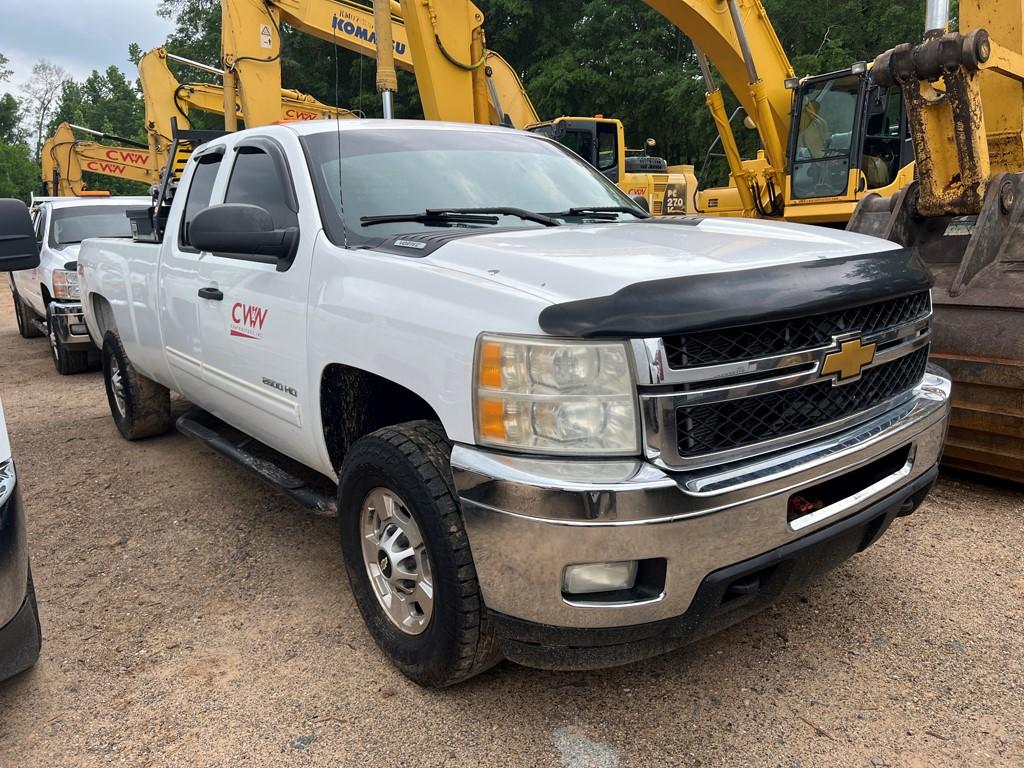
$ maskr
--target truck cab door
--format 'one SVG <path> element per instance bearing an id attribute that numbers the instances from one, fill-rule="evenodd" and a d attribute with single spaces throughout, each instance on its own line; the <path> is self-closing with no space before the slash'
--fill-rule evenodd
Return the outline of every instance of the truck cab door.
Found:
<path id="1" fill-rule="evenodd" d="M 200 307 L 204 379 L 210 390 L 203 405 L 230 424 L 293 457 L 308 449 L 308 436 L 302 436 L 303 411 L 300 404 L 318 402 L 319 394 L 302 392 L 307 381 L 306 344 L 307 295 L 311 264 L 311 245 L 318 231 L 313 200 L 303 207 L 310 218 L 304 227 L 300 222 L 299 203 L 283 147 L 269 136 L 242 139 L 228 154 L 231 165 L 223 202 L 258 205 L 271 213 L 276 229 L 299 228 L 300 245 L 296 259 L 281 272 L 274 263 L 206 253 L 200 266 L 201 283 L 207 294 Z"/>
<path id="2" fill-rule="evenodd" d="M 14 289 L 26 304 L 32 307 L 35 312 L 40 313 L 40 308 L 45 314 L 45 308 L 41 290 L 41 265 L 33 269 L 16 271 L 9 274 Z M 37 245 L 41 253 L 45 246 L 47 213 L 46 206 L 37 210 L 33 218 L 33 226 Z"/>
<path id="3" fill-rule="evenodd" d="M 205 255 L 192 246 L 189 237 L 189 227 L 196 214 L 210 206 L 216 189 L 224 186 L 220 175 L 225 166 L 223 148 L 218 147 L 216 151 L 196 155 L 190 160 L 194 165 L 190 181 L 183 175 L 183 190 L 187 190 L 186 205 L 178 223 L 169 222 L 165 237 L 165 245 L 159 269 L 160 308 L 164 347 L 175 389 L 190 399 L 201 402 L 206 392 L 202 371 L 203 350 L 200 328 L 200 300 L 198 292 L 203 285 L 199 267 Z"/>

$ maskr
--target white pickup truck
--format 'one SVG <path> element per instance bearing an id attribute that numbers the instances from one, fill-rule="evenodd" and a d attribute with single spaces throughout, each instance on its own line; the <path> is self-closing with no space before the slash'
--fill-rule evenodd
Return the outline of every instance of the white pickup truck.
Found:
<path id="1" fill-rule="evenodd" d="M 46 197 L 33 200 L 33 225 L 40 256 L 39 267 L 13 272 L 9 276 L 18 330 L 23 339 L 48 336 L 55 367 L 63 375 L 85 372 L 98 358 L 99 352 L 89 337 L 81 307 L 77 269 L 77 253 L 82 241 L 91 237 L 132 237 L 126 213 L 129 209 L 148 206 L 150 200 L 144 197 Z"/>
<path id="2" fill-rule="evenodd" d="M 91 239 L 78 255 L 87 325 L 102 350 L 109 403 L 116 425 L 128 440 L 157 434 L 170 428 L 169 391 L 179 392 L 203 411 L 178 419 L 178 428 L 234 458 L 310 506 L 328 504 L 300 469 L 335 482 L 341 547 L 354 597 L 376 642 L 402 671 L 423 685 L 448 685 L 482 671 L 502 657 L 542 668 L 590 668 L 627 662 L 674 648 L 754 613 L 791 586 L 870 546 L 895 518 L 915 510 L 934 482 L 946 429 L 950 384 L 940 370 L 928 367 L 930 276 L 914 253 L 880 240 L 810 227 L 725 219 L 650 218 L 592 168 L 547 138 L 498 128 L 409 122 L 349 121 L 250 129 L 206 143 L 189 160 L 166 219 L 162 244 Z"/>

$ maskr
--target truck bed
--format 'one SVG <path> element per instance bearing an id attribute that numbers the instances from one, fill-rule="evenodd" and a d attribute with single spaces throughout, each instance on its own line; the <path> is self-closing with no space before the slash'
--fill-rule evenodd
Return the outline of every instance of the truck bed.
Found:
<path id="1" fill-rule="evenodd" d="M 79 266 L 82 283 L 82 298 L 90 331 L 97 345 L 102 346 L 102 336 L 106 329 L 101 301 L 94 298 L 101 295 L 113 313 L 122 342 L 133 363 L 142 374 L 159 381 L 168 381 L 159 322 L 158 268 L 161 244 L 141 243 L 123 239 L 91 239 L 83 242 L 79 255 Z"/>

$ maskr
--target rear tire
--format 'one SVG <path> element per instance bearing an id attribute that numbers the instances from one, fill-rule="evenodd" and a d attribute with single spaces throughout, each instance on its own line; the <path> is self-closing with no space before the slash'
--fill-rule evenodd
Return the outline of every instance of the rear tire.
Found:
<path id="1" fill-rule="evenodd" d="M 32 320 L 36 319 L 34 311 L 26 304 L 22 301 L 17 293 L 13 294 L 14 307 L 18 330 L 21 337 L 26 339 L 41 337 L 43 334 L 32 324 Z"/>
<path id="2" fill-rule="evenodd" d="M 60 375 L 72 375 L 87 372 L 90 366 L 89 349 L 70 349 L 56 336 L 52 319 L 52 314 L 48 309 L 47 324 L 49 332 L 49 341 L 55 368 Z"/>
<path id="3" fill-rule="evenodd" d="M 345 563 L 353 595 L 373 638 L 393 663 L 410 679 L 423 686 L 442 687 L 461 682 L 490 668 L 502 658 L 486 614 L 450 469 L 451 446 L 441 426 L 434 422 L 416 421 L 382 429 L 358 440 L 346 455 L 339 485 L 338 518 Z M 392 525 L 381 521 L 380 507 L 389 495 L 393 504 Z M 394 609 L 394 600 L 413 605 L 403 613 Z M 379 539 L 372 537 L 375 528 L 383 532 Z"/>
<path id="4" fill-rule="evenodd" d="M 170 393 L 167 388 L 139 374 L 129 361 L 116 332 L 109 330 L 103 340 L 102 359 L 105 387 L 112 416 L 119 431 L 125 439 L 132 441 L 163 434 L 171 427 L 172 421 L 170 410 Z"/>

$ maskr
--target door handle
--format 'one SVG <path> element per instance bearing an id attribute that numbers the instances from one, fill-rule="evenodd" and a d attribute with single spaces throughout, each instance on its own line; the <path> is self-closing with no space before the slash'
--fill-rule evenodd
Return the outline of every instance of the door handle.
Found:
<path id="1" fill-rule="evenodd" d="M 219 301 L 223 300 L 224 296 L 223 292 L 214 287 L 206 287 L 199 289 L 198 296 L 203 299 L 215 301 Z"/>

